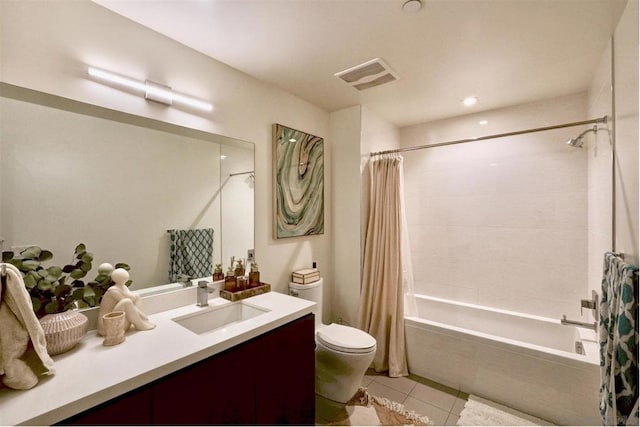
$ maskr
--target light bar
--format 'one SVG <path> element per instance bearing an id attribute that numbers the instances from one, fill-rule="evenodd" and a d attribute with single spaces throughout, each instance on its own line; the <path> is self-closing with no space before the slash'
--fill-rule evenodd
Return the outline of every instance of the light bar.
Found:
<path id="1" fill-rule="evenodd" d="M 144 82 L 92 67 L 88 67 L 88 74 L 93 78 L 104 81 L 108 83 L 137 91 L 147 99 L 156 102 L 166 105 L 180 105 L 200 110 L 209 112 L 213 110 L 212 104 L 202 100 L 186 95 L 174 92 L 170 86 L 165 85 L 148 80 Z"/>

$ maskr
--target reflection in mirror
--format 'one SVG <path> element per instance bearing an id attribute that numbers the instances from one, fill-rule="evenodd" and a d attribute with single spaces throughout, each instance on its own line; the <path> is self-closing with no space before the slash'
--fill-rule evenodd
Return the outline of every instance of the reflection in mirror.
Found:
<path id="1" fill-rule="evenodd" d="M 36 245 L 50 250 L 54 253 L 53 265 L 63 265 L 72 261 L 74 247 L 82 241 L 94 255 L 94 264 L 125 262 L 131 266 L 132 290 L 169 283 L 169 229 L 190 229 L 213 228 L 213 263 L 227 264 L 229 256 L 244 257 L 254 246 L 253 174 L 231 175 L 240 172 L 254 172 L 254 147 L 251 143 L 106 109 L 6 84 L 0 84 L 0 236 L 5 239 L 4 250 Z"/>

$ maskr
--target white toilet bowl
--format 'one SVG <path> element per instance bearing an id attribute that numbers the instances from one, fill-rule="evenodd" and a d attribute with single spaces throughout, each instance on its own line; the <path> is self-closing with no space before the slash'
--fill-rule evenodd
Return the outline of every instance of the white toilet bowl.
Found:
<path id="1" fill-rule="evenodd" d="M 376 350 L 376 340 L 370 335 L 365 332 L 353 327 L 336 324 L 325 325 L 321 323 L 322 307 L 322 279 L 316 282 L 304 285 L 293 283 L 289 284 L 290 294 L 305 299 L 316 302 L 316 348 L 315 352 L 316 366 L 316 393 L 324 397 L 338 402 L 345 403 L 349 401 L 357 391 L 361 384 L 365 373 L 373 360 Z"/>
<path id="2" fill-rule="evenodd" d="M 361 384 L 364 374 L 374 358 L 376 350 L 376 341 L 372 336 L 358 329 L 338 324 L 331 324 L 319 328 L 316 332 L 316 349 L 315 353 L 316 365 L 316 393 L 326 398 L 342 403 L 346 403 L 354 396 Z"/>

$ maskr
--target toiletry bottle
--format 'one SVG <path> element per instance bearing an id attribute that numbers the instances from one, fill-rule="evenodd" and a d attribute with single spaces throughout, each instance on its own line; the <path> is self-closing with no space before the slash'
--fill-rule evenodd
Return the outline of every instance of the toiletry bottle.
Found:
<path id="1" fill-rule="evenodd" d="M 258 268 L 258 264 L 254 262 L 252 264 L 251 262 L 251 267 L 249 275 L 249 287 L 255 287 L 260 285 L 260 274 Z"/>
<path id="2" fill-rule="evenodd" d="M 213 275 L 213 281 L 216 281 L 223 280 L 225 277 L 224 273 L 222 269 L 222 265 L 220 264 L 216 264 Z"/>
<path id="3" fill-rule="evenodd" d="M 245 269 L 242 260 L 237 260 L 236 263 L 235 272 L 235 276 L 237 277 L 244 276 L 245 274 Z"/>
<path id="4" fill-rule="evenodd" d="M 230 267 L 229 268 L 225 276 L 224 289 L 227 291 L 231 292 L 235 292 L 237 289 L 237 282 L 234 270 Z"/>
<path id="5" fill-rule="evenodd" d="M 245 276 L 238 276 L 236 277 L 237 281 L 237 290 L 240 291 L 247 289 L 248 287 L 247 281 L 247 277 Z"/>

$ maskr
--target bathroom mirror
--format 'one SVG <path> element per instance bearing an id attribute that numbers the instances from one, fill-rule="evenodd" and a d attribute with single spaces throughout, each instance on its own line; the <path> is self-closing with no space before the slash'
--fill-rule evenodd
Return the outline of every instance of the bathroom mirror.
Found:
<path id="1" fill-rule="evenodd" d="M 0 89 L 0 236 L 4 241 L 4 250 L 19 250 L 25 246 L 37 245 L 53 251 L 54 257 L 49 264 L 62 266 L 71 262 L 76 245 L 83 242 L 94 255 L 93 269 L 85 279 L 93 280 L 101 263 L 127 263 L 131 268 L 132 290 L 169 284 L 169 229 L 214 229 L 213 262 L 228 265 L 231 256 L 246 258 L 248 250 L 254 248 L 254 147 L 252 143 L 153 120 L 2 83 Z"/>

